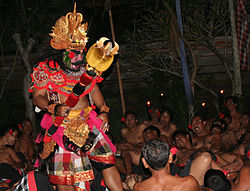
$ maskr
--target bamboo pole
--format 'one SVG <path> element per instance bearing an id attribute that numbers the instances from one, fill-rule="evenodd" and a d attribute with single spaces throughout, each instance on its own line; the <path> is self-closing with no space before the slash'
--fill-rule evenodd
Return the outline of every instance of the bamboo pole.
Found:
<path id="1" fill-rule="evenodd" d="M 118 60 L 117 59 L 116 64 L 117 71 L 119 86 L 120 94 L 122 106 L 122 111 L 124 116 L 126 110 L 125 105 L 125 103 L 123 91 L 122 81 L 121 79 L 120 68 Z M 108 12 L 109 12 L 110 25 L 112 34 L 112 39 L 115 43 L 115 35 L 113 22 L 111 9 L 110 8 Z"/>

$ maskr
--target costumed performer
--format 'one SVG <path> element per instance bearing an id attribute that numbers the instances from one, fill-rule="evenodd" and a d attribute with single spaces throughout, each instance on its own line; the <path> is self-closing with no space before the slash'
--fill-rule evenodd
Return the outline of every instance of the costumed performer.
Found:
<path id="1" fill-rule="evenodd" d="M 43 146 L 39 155 L 42 160 L 49 159 L 47 163 L 47 171 L 50 182 L 56 185 L 58 191 L 90 190 L 90 181 L 95 179 L 92 165 L 102 172 L 104 182 L 108 189 L 118 191 L 122 190 L 122 186 L 120 176 L 115 166 L 115 162 L 114 153 L 116 149 L 105 133 L 109 128 L 108 121 L 109 108 L 105 102 L 102 93 L 96 83 L 102 81 L 101 74 L 109 68 L 113 61 L 114 55 L 118 53 L 119 46 L 116 42 L 112 42 L 108 39 L 103 37 L 92 46 L 87 53 L 85 46 L 88 40 L 86 36 L 87 27 L 87 23 L 83 23 L 83 17 L 81 13 L 76 13 L 76 3 L 73 12 L 70 12 L 58 19 L 52 28 L 51 39 L 50 43 L 53 49 L 64 50 L 63 54 L 48 58 L 38 63 L 31 75 L 33 81 L 33 85 L 30 90 L 33 94 L 33 102 L 39 109 L 47 111 L 41 122 L 41 126 L 43 130 L 38 136 L 36 141 L 42 143 Z M 100 111 L 98 117 L 96 112 L 90 107 L 89 100 L 94 109 L 94 104 Z M 35 165 L 39 165 L 38 161 Z"/>

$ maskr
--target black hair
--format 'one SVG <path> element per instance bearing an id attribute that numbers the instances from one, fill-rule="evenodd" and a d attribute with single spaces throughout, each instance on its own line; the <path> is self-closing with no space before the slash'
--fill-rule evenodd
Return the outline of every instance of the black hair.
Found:
<path id="1" fill-rule="evenodd" d="M 170 108 L 164 107 L 165 108 L 161 109 L 161 114 L 164 114 L 162 113 L 167 112 L 170 117 L 171 122 L 173 119 L 173 112 Z"/>
<path id="2" fill-rule="evenodd" d="M 143 158 L 145 159 L 147 163 L 152 169 L 157 170 L 163 169 L 166 165 L 168 161 L 169 157 L 169 148 L 168 144 L 158 139 L 152 139 L 145 144 L 142 149 Z"/>
<path id="3" fill-rule="evenodd" d="M 0 137 L 1 137 L 5 135 L 5 134 L 11 130 L 14 132 L 15 131 L 19 132 L 18 133 L 17 137 L 19 137 L 21 133 L 21 132 L 17 125 L 15 124 L 8 124 L 4 125 L 2 128 L 1 126 Z"/>
<path id="4" fill-rule="evenodd" d="M 202 121 L 205 121 L 206 120 L 202 114 L 200 113 L 196 113 L 191 119 L 191 123 L 195 117 L 200 117 Z"/>
<path id="5" fill-rule="evenodd" d="M 162 136 L 161 135 L 161 131 L 160 133 L 159 127 L 158 129 L 156 126 L 151 125 L 147 127 L 143 130 L 143 136 L 147 133 L 151 131 L 156 131 L 158 137 Z"/>
<path id="6" fill-rule="evenodd" d="M 179 130 L 178 130 L 176 131 L 172 134 L 172 139 L 175 143 L 175 137 L 180 134 L 185 136 L 185 138 L 187 134 L 189 136 L 189 140 L 192 145 L 192 140 L 190 135 L 187 131 Z"/>
<path id="7" fill-rule="evenodd" d="M 209 169 L 205 174 L 204 179 L 204 186 L 211 188 L 214 191 L 230 191 L 231 189 L 231 184 L 229 180 L 227 179 L 225 175 L 222 171 L 213 169 Z"/>
<path id="8" fill-rule="evenodd" d="M 131 111 L 126 111 L 128 112 L 125 112 L 124 116 L 126 119 L 127 115 L 134 115 L 136 120 L 137 118 L 137 114 L 136 113 Z"/>
<path id="9" fill-rule="evenodd" d="M 226 104 L 228 100 L 232 99 L 232 101 L 236 104 L 238 104 L 238 98 L 235 96 L 229 96 L 225 98 L 225 102 Z"/>

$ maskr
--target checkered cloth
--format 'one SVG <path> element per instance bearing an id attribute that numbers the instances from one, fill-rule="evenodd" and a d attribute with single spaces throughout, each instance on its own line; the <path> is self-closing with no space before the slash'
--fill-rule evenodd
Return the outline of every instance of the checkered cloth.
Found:
<path id="1" fill-rule="evenodd" d="M 240 61 L 242 70 L 248 70 L 246 71 L 250 72 L 250 67 L 248 61 L 248 46 L 249 44 L 248 31 L 247 12 L 246 14 L 245 4 L 246 6 L 245 0 L 237 0 L 238 5 L 237 8 L 237 34 L 238 46 Z"/>
<path id="2" fill-rule="evenodd" d="M 22 177 L 21 181 L 19 183 L 15 188 L 14 191 L 50 191 L 55 191 L 50 183 L 49 184 L 48 177 L 44 175 L 40 172 L 36 171 L 30 171 L 29 173 Z"/>
<path id="3" fill-rule="evenodd" d="M 73 185 L 84 190 L 89 190 L 89 181 L 95 179 L 94 175 L 91 160 L 99 164 L 99 167 L 103 169 L 107 167 L 113 166 L 115 161 L 113 153 L 103 136 L 98 129 L 94 127 L 92 131 L 96 136 L 93 146 L 88 152 L 84 153 L 79 151 L 78 155 L 72 152 L 70 152 L 60 147 L 58 151 L 56 151 L 55 155 L 51 161 L 48 165 L 47 171 L 49 178 L 50 182 L 54 184 L 69 185 Z"/>

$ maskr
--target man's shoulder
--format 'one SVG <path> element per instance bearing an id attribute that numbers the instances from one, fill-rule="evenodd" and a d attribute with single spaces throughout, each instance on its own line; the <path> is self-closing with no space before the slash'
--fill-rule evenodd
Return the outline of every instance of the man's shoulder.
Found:
<path id="1" fill-rule="evenodd" d="M 122 135 L 128 132 L 128 128 L 127 127 L 123 127 L 121 130 L 121 133 Z"/>
<path id="2" fill-rule="evenodd" d="M 143 123 L 138 124 L 137 127 L 141 129 L 144 129 L 149 126 L 143 122 Z"/>
<path id="3" fill-rule="evenodd" d="M 199 185 L 197 181 L 194 177 L 189 175 L 190 176 L 183 177 L 181 183 L 182 181 L 182 186 L 185 187 L 185 190 L 190 191 L 188 190 L 193 191 L 199 191 Z"/>
<path id="4" fill-rule="evenodd" d="M 134 191 L 143 191 L 148 190 L 150 189 L 152 185 L 154 185 L 155 182 L 151 180 L 151 178 L 148 179 L 141 182 L 138 182 L 134 185 L 133 190 Z"/>

